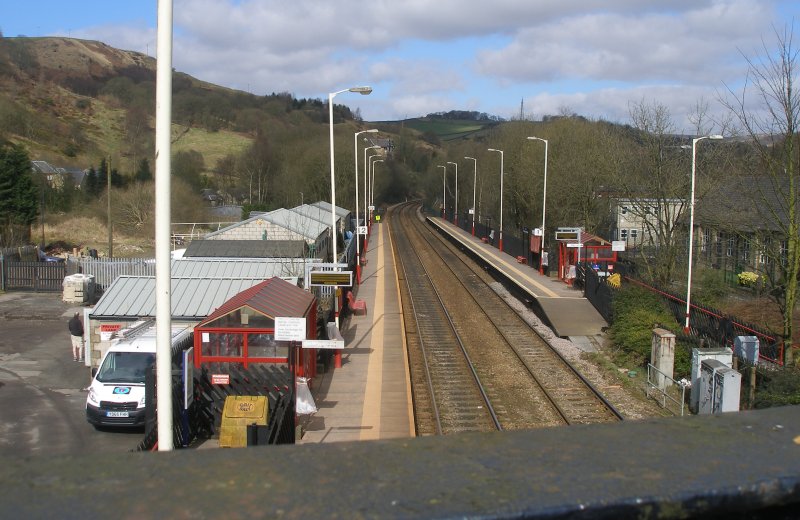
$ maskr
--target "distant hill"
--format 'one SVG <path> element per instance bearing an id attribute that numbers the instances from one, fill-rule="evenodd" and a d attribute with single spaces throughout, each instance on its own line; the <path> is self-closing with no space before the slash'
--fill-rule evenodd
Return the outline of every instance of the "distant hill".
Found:
<path id="1" fill-rule="evenodd" d="M 496 126 L 502 122 L 502 118 L 474 111 L 454 111 L 433 113 L 421 118 L 406 119 L 401 121 L 385 122 L 413 129 L 419 132 L 429 141 L 435 136 L 436 140 L 447 141 L 464 138 L 479 133 Z"/>
<path id="2" fill-rule="evenodd" d="M 133 172 L 139 159 L 153 156 L 154 130 L 156 62 L 154 58 L 137 52 L 116 49 L 101 42 L 58 37 L 38 38 L 0 38 L 0 138 L 24 144 L 33 158 L 46 160 L 55 164 L 85 167 L 107 157 L 125 173 Z M 320 99 L 295 99 L 289 92 L 258 96 L 208 83 L 176 71 L 173 76 L 173 134 L 184 136 L 175 142 L 174 151 L 189 148 L 202 150 L 208 168 L 227 153 L 239 153 L 268 122 L 276 131 L 308 125 L 319 126 L 328 121 L 327 107 Z M 335 105 L 335 117 L 339 120 L 353 120 L 354 116 L 346 106 Z"/>

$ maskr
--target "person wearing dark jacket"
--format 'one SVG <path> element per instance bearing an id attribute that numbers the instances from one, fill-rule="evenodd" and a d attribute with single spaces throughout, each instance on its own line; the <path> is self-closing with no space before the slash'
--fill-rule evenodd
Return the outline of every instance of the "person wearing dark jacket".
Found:
<path id="1" fill-rule="evenodd" d="M 71 339 L 73 358 L 76 361 L 83 361 L 83 353 L 84 349 L 83 344 L 84 329 L 81 321 L 79 312 L 75 312 L 74 316 L 69 321 L 69 330 L 71 335 Z"/>

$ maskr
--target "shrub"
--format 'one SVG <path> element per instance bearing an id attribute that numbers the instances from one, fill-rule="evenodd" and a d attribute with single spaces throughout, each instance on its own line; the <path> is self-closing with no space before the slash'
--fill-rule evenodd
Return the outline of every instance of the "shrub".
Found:
<path id="1" fill-rule="evenodd" d="M 745 287 L 754 287 L 759 279 L 759 275 L 756 273 L 748 271 L 743 272 L 738 274 L 737 277 L 739 285 Z"/>
<path id="2" fill-rule="evenodd" d="M 619 348 L 618 361 L 644 367 L 649 360 L 652 340 L 652 329 L 657 326 L 673 331 L 677 329 L 677 323 L 659 296 L 639 287 L 627 285 L 615 293 L 613 308 L 614 320 L 610 330 L 612 342 Z M 676 360 L 680 357 L 676 354 Z"/>

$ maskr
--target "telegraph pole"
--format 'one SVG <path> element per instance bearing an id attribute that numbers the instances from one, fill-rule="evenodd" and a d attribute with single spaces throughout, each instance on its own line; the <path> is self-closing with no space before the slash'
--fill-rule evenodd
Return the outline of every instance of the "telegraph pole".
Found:
<path id="1" fill-rule="evenodd" d="M 108 257 L 113 259 L 113 241 L 112 224 L 111 201 L 111 179 L 110 156 L 107 159 L 107 198 L 107 209 L 108 231 Z"/>

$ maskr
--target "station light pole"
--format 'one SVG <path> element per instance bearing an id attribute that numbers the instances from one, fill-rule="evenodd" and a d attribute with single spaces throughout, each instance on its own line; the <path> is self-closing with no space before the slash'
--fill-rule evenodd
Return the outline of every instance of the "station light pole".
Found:
<path id="1" fill-rule="evenodd" d="M 355 235 L 357 247 L 356 256 L 356 281 L 360 286 L 361 280 L 360 243 L 359 227 L 359 203 L 358 180 L 358 135 L 365 133 L 378 133 L 377 129 L 361 130 L 354 133 L 354 159 L 355 165 L 354 169 L 355 181 L 355 200 L 356 222 L 356 233 Z M 366 206 L 365 209 L 365 216 L 366 214 Z"/>
<path id="2" fill-rule="evenodd" d="M 497 152 L 500 154 L 501 163 L 500 164 L 500 210 L 499 233 L 499 240 L 498 245 L 501 252 L 503 251 L 503 192 L 504 170 L 504 151 L 497 149 L 489 148 L 488 151 Z"/>
<path id="3" fill-rule="evenodd" d="M 453 221 L 454 225 L 458 226 L 458 164 L 455 162 L 448 161 L 447 164 L 451 164 L 455 166 L 455 200 L 454 213 L 454 217 Z"/>
<path id="4" fill-rule="evenodd" d="M 345 92 L 356 92 L 366 96 L 372 92 L 372 88 L 368 86 L 360 86 L 340 90 L 328 94 L 329 114 L 329 136 L 330 158 L 331 207 L 331 234 L 332 242 L 333 264 L 338 263 L 337 246 L 336 214 L 335 183 L 334 135 L 333 106 L 333 99 L 337 94 Z M 338 329 L 338 305 L 334 308 L 335 321 L 336 326 Z M 335 267 L 334 270 L 339 270 Z"/>
<path id="5" fill-rule="evenodd" d="M 443 192 L 442 213 L 442 218 L 446 220 L 446 166 L 442 165 L 437 165 L 437 168 L 443 168 Z"/>
<path id="6" fill-rule="evenodd" d="M 374 208 L 374 184 L 375 166 L 377 163 L 381 163 L 386 162 L 382 159 L 378 159 L 371 163 L 371 170 L 370 193 L 370 205 Z"/>
<path id="7" fill-rule="evenodd" d="M 541 226 L 541 230 L 542 234 L 541 239 L 540 250 L 539 273 L 544 275 L 543 262 L 542 263 L 545 251 L 545 238 L 546 234 L 545 227 L 546 203 L 547 174 L 548 154 L 548 140 L 539 137 L 531 136 L 526 139 L 542 141 L 545 145 L 544 166 L 543 193 L 542 221 Z"/>
<path id="8" fill-rule="evenodd" d="M 695 189 L 696 167 L 696 151 L 697 143 L 704 139 L 709 139 L 718 140 L 723 139 L 723 135 L 708 135 L 695 138 L 692 141 L 692 156 L 691 177 L 690 200 L 690 208 L 688 258 L 687 291 L 684 334 L 690 333 L 690 322 L 692 267 L 692 257 L 694 226 Z"/>
<path id="9" fill-rule="evenodd" d="M 372 206 L 370 194 L 372 186 L 372 181 L 370 173 L 372 170 L 372 163 L 373 159 L 381 157 L 381 154 L 370 155 L 365 165 L 365 213 L 368 209 L 368 234 L 371 233 L 372 212 L 373 210 L 369 207 Z M 366 151 L 372 149 L 379 149 L 382 147 L 376 145 L 365 149 L 365 159 L 366 157 Z"/>
<path id="10" fill-rule="evenodd" d="M 474 173 L 473 194 L 472 217 L 472 236 L 475 236 L 475 228 L 476 206 L 475 208 L 476 202 L 476 196 L 477 174 L 477 160 L 474 158 L 465 156 L 464 159 L 472 160 L 474 164 Z"/>

